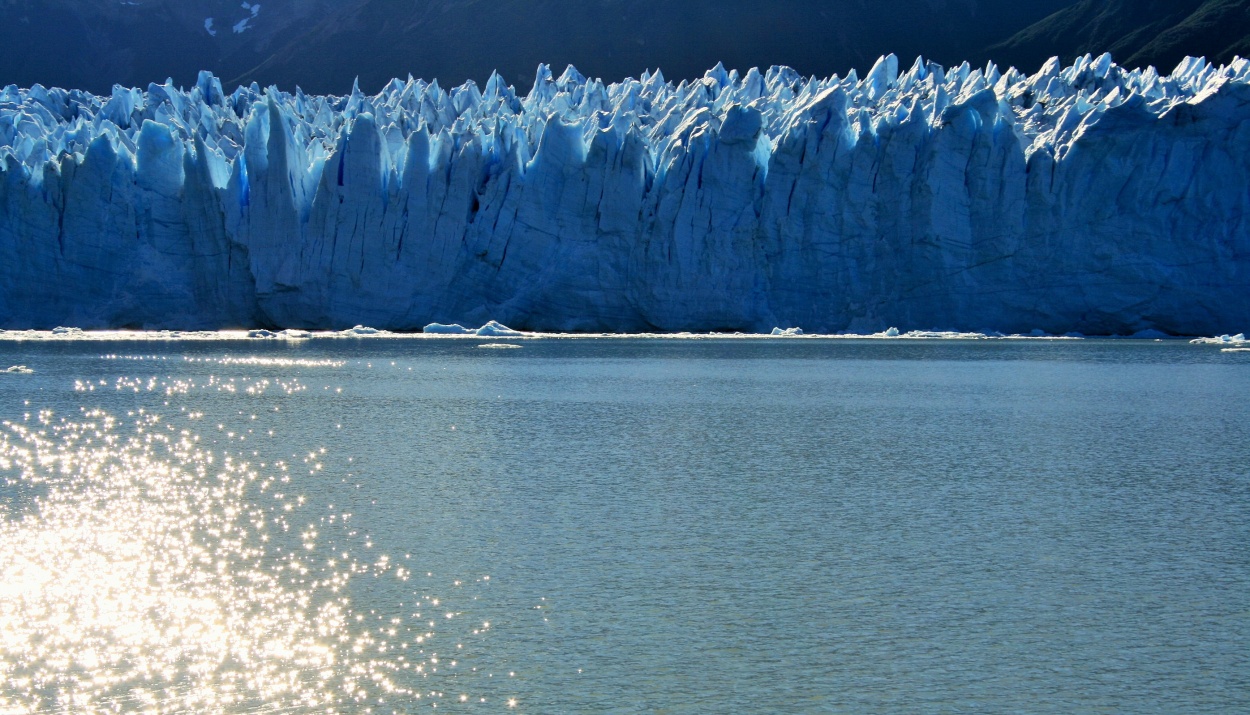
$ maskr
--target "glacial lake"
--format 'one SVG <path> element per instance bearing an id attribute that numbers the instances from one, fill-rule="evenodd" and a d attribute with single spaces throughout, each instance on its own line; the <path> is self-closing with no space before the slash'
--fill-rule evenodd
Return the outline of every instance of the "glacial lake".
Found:
<path id="1" fill-rule="evenodd" d="M 477 339 L 342 339 L 299 341 L 0 342 L 0 362 L 34 370 L 0 377 L 0 712 L 501 712 L 564 713 L 1247 712 L 1250 698 L 1250 354 L 1178 341 L 1022 341 L 549 339 L 500 341 L 520 348 L 483 348 Z"/>

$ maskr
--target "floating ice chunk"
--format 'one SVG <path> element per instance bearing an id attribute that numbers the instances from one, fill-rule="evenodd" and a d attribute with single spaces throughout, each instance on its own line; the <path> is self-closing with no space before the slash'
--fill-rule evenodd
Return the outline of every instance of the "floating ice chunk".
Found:
<path id="1" fill-rule="evenodd" d="M 1246 338 L 1244 333 L 1239 333 L 1235 335 L 1230 335 L 1226 334 L 1214 337 L 1204 337 L 1191 340 L 1191 344 L 1238 344 L 1247 342 Z"/>
<path id="2" fill-rule="evenodd" d="M 448 324 L 432 323 L 425 326 L 422 330 L 423 333 L 432 334 L 465 335 L 475 334 L 476 331 L 457 324 Z"/>
<path id="3" fill-rule="evenodd" d="M 34 370 L 24 365 L 15 365 L 0 371 L 0 373 L 9 374 L 33 374 Z"/>
<path id="4" fill-rule="evenodd" d="M 64 327 L 58 326 L 51 331 L 53 335 L 80 335 L 84 332 L 80 328 L 72 327 Z"/>
<path id="5" fill-rule="evenodd" d="M 906 333 L 900 337 L 915 339 L 985 339 L 991 337 L 991 335 L 980 332 L 946 331 L 930 331 L 914 330 Z M 1003 333 L 996 333 L 995 337 L 1003 337 Z"/>
<path id="6" fill-rule="evenodd" d="M 374 336 L 386 334 L 386 331 L 378 330 L 378 329 L 361 325 L 358 325 L 354 327 L 340 332 L 339 334 L 347 337 L 358 336 Z"/>
<path id="7" fill-rule="evenodd" d="M 487 343 L 476 346 L 480 348 L 491 349 L 506 349 L 521 348 L 521 345 L 500 343 Z"/>
<path id="8" fill-rule="evenodd" d="M 279 337 L 279 334 L 268 330 L 260 329 L 248 331 L 248 338 L 261 338 L 270 339 Z"/>
<path id="9" fill-rule="evenodd" d="M 205 18 L 204 27 L 210 36 L 216 36 L 217 32 L 214 28 L 214 18 Z"/>
<path id="10" fill-rule="evenodd" d="M 895 338 L 913 340 L 972 340 L 1010 337 L 1015 339 L 1039 337 L 1037 330 L 1028 335 L 1009 335 L 996 331 L 987 332 L 965 331 L 915 330 L 903 332 L 894 326 L 884 331 L 861 337 L 882 338 Z"/>
<path id="11" fill-rule="evenodd" d="M 520 337 L 526 334 L 512 329 L 496 321 L 492 320 L 487 323 L 476 331 L 476 335 L 487 337 Z"/>
<path id="12" fill-rule="evenodd" d="M 770 334 L 773 336 L 800 336 L 804 334 L 802 329 L 798 328 L 792 328 L 782 329 L 779 327 L 774 327 Z"/>

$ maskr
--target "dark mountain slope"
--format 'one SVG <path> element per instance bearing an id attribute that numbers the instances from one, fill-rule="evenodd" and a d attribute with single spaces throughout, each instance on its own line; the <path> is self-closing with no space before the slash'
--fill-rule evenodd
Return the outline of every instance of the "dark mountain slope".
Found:
<path id="1" fill-rule="evenodd" d="M 183 86 L 193 82 L 198 71 L 207 68 L 222 76 L 234 76 L 264 60 L 274 50 L 304 33 L 340 2 L 333 0 L 263 0 L 257 9 L 235 0 L 0 0 L 0 85 L 15 84 L 26 86 L 37 83 L 106 92 L 116 83 L 140 87 L 172 77 Z"/>
<path id="2" fill-rule="evenodd" d="M 989 47 L 984 54 L 1002 63 L 1025 67 L 1036 67 L 1050 56 L 1057 55 L 1066 62 L 1082 54 L 1110 51 L 1120 64 L 1126 66 L 1154 65 L 1162 71 L 1169 71 L 1187 55 L 1204 56 L 1212 62 L 1227 62 L 1235 55 L 1250 56 L 1250 0 L 1080 0 L 1025 29 L 1003 42 Z"/>
<path id="3" fill-rule="evenodd" d="M 211 65 L 216 59 L 216 50 L 209 34 L 185 31 L 165 5 L 129 6 L 97 0 L 82 0 L 76 3 L 19 0 L 5 3 L 0 18 L 0 83 L 28 86 L 37 82 L 105 92 L 113 82 L 162 81 L 177 68 L 189 65 Z M 170 57 L 178 57 L 178 62 L 169 62 Z"/>
<path id="4" fill-rule="evenodd" d="M 1235 55 L 1250 57 L 1250 3 L 1246 0 L 1207 0 L 1189 16 L 1175 26 L 1160 33 L 1128 59 L 1133 64 L 1154 64 L 1166 67 L 1172 66 L 1186 55 L 1203 55 L 1215 62 L 1228 62 Z"/>
<path id="5" fill-rule="evenodd" d="M 540 62 L 552 64 L 558 74 L 570 62 L 587 74 L 613 80 L 659 66 L 671 78 L 696 77 L 719 61 L 739 69 L 788 63 L 803 72 L 825 75 L 869 68 L 879 55 L 894 51 L 907 64 L 918 54 L 946 63 L 956 63 L 1073 1 L 1043 0 L 1027 3 L 989 3 L 984 0 L 899 0 L 888 5 L 869 0 L 264 0 L 259 8 L 239 0 L 0 0 L 0 84 L 68 86 L 104 92 L 115 83 L 142 86 L 171 77 L 186 87 L 205 68 L 226 79 L 323 92 L 347 92 L 358 75 L 364 88 L 375 90 L 392 77 L 415 75 L 457 85 L 468 78 L 484 81 L 495 68 L 524 91 Z"/>
<path id="6" fill-rule="evenodd" d="M 377 88 L 393 76 L 437 77 L 447 84 L 470 78 L 483 82 L 495 68 L 511 83 L 528 88 L 537 63 L 550 63 L 557 73 L 570 63 L 587 75 L 613 80 L 658 67 L 670 78 L 698 77 L 718 61 L 739 69 L 785 63 L 806 74 L 844 73 L 853 67 L 866 71 L 880 54 L 895 52 L 908 63 L 918 54 L 947 63 L 962 61 L 966 56 L 1070 1 L 1049 0 L 1021 5 L 979 3 L 974 0 L 899 0 L 888 7 L 865 0 L 824 1 L 788 0 L 449 0 L 437 3 L 408 0 L 359 0 L 348 4 L 252 70 L 233 79 L 297 83 L 311 91 L 343 91 L 357 75 L 365 89 Z"/>
<path id="7" fill-rule="evenodd" d="M 697 77 L 720 60 L 733 69 L 787 64 L 808 75 L 867 70 L 879 55 L 894 51 L 906 65 L 918 54 L 945 64 L 989 60 L 1031 71 L 1055 53 L 1068 60 L 1082 53 L 1111 51 L 1122 65 L 1154 64 L 1167 71 L 1187 53 L 1225 62 L 1234 54 L 1250 54 L 1250 0 L 1038 0 L 1024 4 L 979 0 L 896 0 L 888 5 L 867 0 L 263 0 L 259 6 L 237 0 L 0 0 L 0 85 L 43 83 L 106 92 L 115 83 L 140 87 L 170 77 L 187 87 L 200 69 L 209 69 L 228 82 L 250 82 L 320 92 L 346 93 L 357 76 L 366 90 L 376 90 L 392 77 L 410 74 L 456 85 L 469 78 L 482 82 L 494 69 L 525 92 L 539 63 L 550 63 L 558 74 L 566 64 L 610 81 L 659 67 L 672 79 Z"/>

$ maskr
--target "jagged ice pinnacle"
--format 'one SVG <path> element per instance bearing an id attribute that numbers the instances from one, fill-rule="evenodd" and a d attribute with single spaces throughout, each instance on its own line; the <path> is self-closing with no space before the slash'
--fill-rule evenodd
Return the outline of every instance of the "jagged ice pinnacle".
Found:
<path id="1" fill-rule="evenodd" d="M 519 96 L 495 74 L 483 87 L 394 80 L 375 96 L 312 96 L 253 85 L 228 93 L 206 72 L 189 91 L 154 83 L 145 91 L 117 87 L 109 97 L 38 87 L 0 91 L 0 327 L 252 327 L 417 329 L 431 322 L 478 324 L 494 317 L 514 327 L 545 330 L 766 330 L 782 324 L 818 331 L 924 328 L 1217 334 L 1242 330 L 1250 314 L 1250 63 L 1242 58 L 1220 68 L 1191 57 L 1166 76 L 1087 56 L 1064 68 L 1053 59 L 1031 76 L 994 67 L 946 69 L 918 59 L 905 73 L 891 54 L 863 77 L 804 78 L 784 66 L 741 74 L 717 66 L 698 81 L 669 84 L 659 72 L 609 85 L 568 68 L 557 80 L 543 65 L 528 96 Z"/>

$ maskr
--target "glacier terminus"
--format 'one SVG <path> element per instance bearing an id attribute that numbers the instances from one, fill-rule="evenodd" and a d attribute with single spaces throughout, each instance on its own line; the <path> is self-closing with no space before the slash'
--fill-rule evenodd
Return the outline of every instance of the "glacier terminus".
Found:
<path id="1" fill-rule="evenodd" d="M 1082 57 L 1066 68 L 1054 58 L 1033 74 L 993 66 L 947 68 L 919 59 L 903 72 L 892 54 L 864 74 L 815 79 L 781 66 L 741 73 L 718 66 L 696 81 L 668 82 L 659 71 L 612 84 L 541 65 L 532 90 L 522 96 L 495 74 L 483 85 L 394 80 L 375 95 L 316 96 L 253 85 L 228 92 L 207 72 L 189 89 L 153 84 L 145 90 L 115 87 L 110 96 L 38 86 L 0 90 L 0 328 L 338 328 L 359 325 L 410 331 L 432 323 L 479 325 L 493 318 L 515 328 L 550 331 L 767 331 L 778 326 L 823 332 L 925 329 L 1217 335 L 1245 330 L 1250 317 L 1250 60 L 1218 66 L 1190 57 L 1168 74 L 1117 66 L 1109 55 Z"/>

